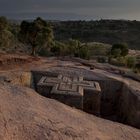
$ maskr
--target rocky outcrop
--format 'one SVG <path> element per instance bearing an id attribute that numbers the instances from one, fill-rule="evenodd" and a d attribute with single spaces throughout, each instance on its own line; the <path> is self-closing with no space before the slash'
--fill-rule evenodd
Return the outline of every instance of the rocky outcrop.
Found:
<path id="1" fill-rule="evenodd" d="M 20 58 L 18 58 L 14 57 L 16 58 L 12 57 L 14 58 L 9 58 L 3 59 L 5 60 L 0 59 L 0 65 L 8 65 L 21 64 L 28 62 L 26 59 Z"/>
<path id="2" fill-rule="evenodd" d="M 121 124 L 98 118 L 92 115 L 87 114 L 78 110 L 69 107 L 54 100 L 49 99 L 41 96 L 33 90 L 28 88 L 10 85 L 5 83 L 6 84 L 0 84 L 0 140 L 59 140 L 73 140 L 71 139 L 80 140 L 82 139 L 89 140 L 138 140 L 140 137 L 140 130 Z"/>
<path id="3" fill-rule="evenodd" d="M 36 90 L 37 85 L 36 84 L 38 83 L 42 76 L 47 76 L 45 75 L 52 76 L 57 76 L 57 73 L 69 74 L 76 75 L 81 74 L 79 75 L 83 75 L 88 78 L 86 79 L 89 80 L 93 80 L 98 81 L 100 85 L 102 90 L 101 97 L 101 108 L 100 113 L 101 111 L 101 115 L 100 117 L 114 121 L 120 122 L 137 128 L 140 128 L 140 112 L 139 114 L 140 108 L 140 101 L 139 94 L 140 96 L 140 91 L 133 90 L 131 86 L 126 84 L 125 82 L 121 80 L 117 80 L 100 75 L 94 72 L 83 69 L 79 68 L 81 69 L 70 67 L 53 67 L 55 68 L 50 68 L 50 72 L 46 71 L 31 71 L 33 72 L 19 70 L 21 71 L 16 71 L 4 72 L 0 74 L 0 81 L 4 82 L 7 84 L 9 83 L 15 85 L 30 87 L 34 88 Z"/>
<path id="4" fill-rule="evenodd" d="M 14 85 L 26 86 L 27 87 L 32 87 L 32 73 L 31 72 L 23 71 L 15 71 L 11 72 L 5 72 L 0 74 L 0 82 L 10 83 Z"/>

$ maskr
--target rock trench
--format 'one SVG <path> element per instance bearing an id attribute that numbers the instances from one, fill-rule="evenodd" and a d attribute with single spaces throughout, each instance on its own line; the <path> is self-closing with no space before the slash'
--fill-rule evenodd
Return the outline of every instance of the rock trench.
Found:
<path id="1" fill-rule="evenodd" d="M 51 68 L 46 71 L 41 71 L 21 72 L 13 72 L 11 77 L 11 74 L 7 74 L 7 77 L 3 76 L 0 77 L 0 81 L 6 82 L 7 83 L 11 83 L 15 85 L 19 85 L 29 87 L 37 91 L 37 84 L 41 77 L 46 75 L 49 76 L 56 76 L 61 73 L 67 74 L 70 75 L 84 75 L 84 79 L 97 81 L 100 85 L 101 89 L 101 96 L 100 113 L 100 117 L 106 119 L 125 124 L 138 128 L 140 128 L 140 112 L 139 114 L 140 108 L 140 92 L 133 89 L 126 83 L 113 79 L 99 75 L 96 73 L 82 69 L 80 69 L 70 68 L 64 71 L 64 68 L 60 67 L 53 67 L 55 68 Z"/>
<path id="2" fill-rule="evenodd" d="M 140 94 L 140 93 L 137 93 L 132 89 L 127 84 L 117 80 L 105 77 L 98 76 L 96 73 L 94 77 L 92 72 L 87 74 L 87 72 L 83 70 L 81 72 L 82 76 L 84 72 L 85 77 L 84 78 L 89 80 L 93 80 L 99 82 L 102 91 L 101 92 L 101 102 L 100 117 L 110 120 L 118 122 L 132 126 L 138 128 L 140 128 L 140 116 L 139 112 L 140 106 L 140 99 L 138 95 Z M 55 76 L 62 72 L 62 68 L 58 69 L 49 69 L 51 70 L 47 72 L 41 71 L 33 71 L 32 74 L 32 88 L 34 88 L 37 92 L 37 84 L 41 77 L 46 75 L 49 76 Z M 71 74 L 70 71 L 66 72 L 65 70 L 65 74 Z M 79 75 L 78 71 L 77 74 Z"/>

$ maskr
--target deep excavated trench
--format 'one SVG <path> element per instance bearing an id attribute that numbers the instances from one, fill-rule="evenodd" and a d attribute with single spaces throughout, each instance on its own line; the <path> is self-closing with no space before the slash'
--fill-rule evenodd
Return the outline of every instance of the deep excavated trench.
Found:
<path id="1" fill-rule="evenodd" d="M 99 82 L 101 89 L 101 104 L 100 117 L 106 119 L 118 122 L 132 126 L 138 128 L 140 128 L 140 99 L 139 97 L 140 93 L 136 93 L 136 91 L 135 91 L 125 83 L 109 78 L 105 77 L 91 76 L 86 76 L 86 73 L 84 76 L 85 79 Z M 8 80 L 4 78 L 4 77 L 0 79 L 1 80 L 3 79 L 4 81 L 19 85 L 26 86 L 30 87 L 37 91 L 37 84 L 43 75 L 44 76 L 53 76 L 51 75 L 57 76 L 58 74 L 51 70 L 52 72 L 35 71 L 29 72 L 19 72 L 21 73 L 15 72 L 15 74 L 11 74 L 14 76 L 10 77 L 11 76 L 7 74 Z"/>
<path id="2" fill-rule="evenodd" d="M 140 101 L 139 97 L 128 85 L 124 83 L 113 79 L 107 78 L 102 79 L 98 78 L 93 79 L 88 77 L 85 77 L 83 78 L 92 80 L 99 82 L 101 89 L 101 104 L 100 117 L 106 119 L 118 122 L 132 126 L 138 128 L 140 128 L 140 116 L 139 112 L 140 106 Z M 48 76 L 50 75 L 51 77 L 53 73 L 54 76 L 57 76 L 57 73 L 43 72 L 39 72 L 35 71 L 37 72 L 32 72 L 32 88 L 34 88 L 37 92 L 37 84 L 41 78 L 41 77 L 46 75 Z"/>

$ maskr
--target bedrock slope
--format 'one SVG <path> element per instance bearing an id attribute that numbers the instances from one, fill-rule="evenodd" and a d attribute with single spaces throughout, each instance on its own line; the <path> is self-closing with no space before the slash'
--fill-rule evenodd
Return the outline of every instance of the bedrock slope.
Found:
<path id="1" fill-rule="evenodd" d="M 140 137 L 140 130 L 121 124 L 98 118 L 92 115 L 87 114 L 79 110 L 69 107 L 54 100 L 48 99 L 41 96 L 33 90 L 25 87 L 14 86 L 5 84 L 0 84 L 0 140 L 74 140 L 115 140 L 138 140 Z"/>

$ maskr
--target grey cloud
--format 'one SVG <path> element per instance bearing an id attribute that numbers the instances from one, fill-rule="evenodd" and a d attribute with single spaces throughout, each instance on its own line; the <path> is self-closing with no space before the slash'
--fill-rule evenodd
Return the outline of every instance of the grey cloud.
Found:
<path id="1" fill-rule="evenodd" d="M 32 18 L 36 16 L 41 16 L 45 18 L 50 18 L 50 19 L 54 18 L 61 19 L 87 19 L 108 18 L 122 18 L 127 19 L 125 18 L 132 19 L 136 19 L 140 20 L 140 15 L 139 17 L 140 10 L 139 6 L 140 4 L 140 0 L 10 0 L 12 1 L 6 0 L 0 0 L 0 15 L 4 15 L 9 17 L 12 18 Z"/>

